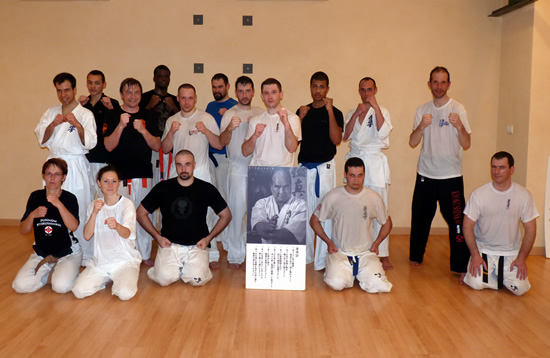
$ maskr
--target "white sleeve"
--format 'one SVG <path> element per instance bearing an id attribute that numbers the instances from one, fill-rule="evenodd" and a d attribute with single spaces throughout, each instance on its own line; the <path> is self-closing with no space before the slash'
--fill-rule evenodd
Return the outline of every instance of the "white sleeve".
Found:
<path id="1" fill-rule="evenodd" d="M 378 136 L 380 140 L 383 140 L 389 136 L 392 129 L 392 126 L 389 112 L 386 108 L 382 107 L 380 107 L 381 112 L 384 118 L 384 122 L 379 131 L 378 132 Z"/>
<path id="2" fill-rule="evenodd" d="M 83 108 L 77 106 L 80 110 L 75 112 L 75 116 L 77 115 L 81 117 L 79 121 L 83 128 L 84 132 L 84 143 L 83 147 L 88 150 L 92 149 L 96 146 L 97 142 L 97 136 L 96 125 L 94 116 L 92 112 Z"/>
<path id="3" fill-rule="evenodd" d="M 53 120 L 53 118 L 51 118 L 51 113 L 50 115 L 51 108 L 50 108 L 45 111 L 36 127 L 34 131 L 37 138 L 40 146 L 43 147 L 47 147 L 50 143 L 52 140 L 53 134 L 48 140 L 48 141 L 43 144 L 42 143 L 43 137 L 44 139 L 44 134 L 46 129 Z"/>
<path id="4" fill-rule="evenodd" d="M 289 120 L 291 127 L 292 130 L 298 141 L 301 141 L 302 137 L 301 136 L 301 122 L 298 116 L 294 114 L 289 113 Z"/>
<path id="5" fill-rule="evenodd" d="M 123 208 L 122 217 L 122 221 L 120 224 L 130 230 L 130 236 L 125 240 L 136 240 L 136 212 L 134 204 L 130 199 L 124 198 L 125 200 Z"/>

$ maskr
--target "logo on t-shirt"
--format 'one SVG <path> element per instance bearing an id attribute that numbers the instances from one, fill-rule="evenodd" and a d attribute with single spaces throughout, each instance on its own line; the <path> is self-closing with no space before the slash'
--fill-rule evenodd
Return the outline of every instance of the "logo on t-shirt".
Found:
<path id="1" fill-rule="evenodd" d="M 373 123 L 373 115 L 370 115 L 368 119 L 367 125 L 370 129 L 372 127 Z"/>
<path id="2" fill-rule="evenodd" d="M 443 119 L 441 119 L 439 125 L 439 127 L 448 126 L 449 126 L 449 122 L 447 120 Z"/>
<path id="3" fill-rule="evenodd" d="M 363 219 L 367 219 L 368 217 L 368 212 L 367 207 L 365 204 L 363 207 L 363 213 L 362 215 Z"/>
<path id="4" fill-rule="evenodd" d="M 191 136 L 199 133 L 200 132 L 196 129 L 192 130 L 189 130 L 189 135 Z"/>
<path id="5" fill-rule="evenodd" d="M 193 204 L 188 198 L 184 197 L 178 197 L 173 201 L 171 211 L 173 215 L 176 219 L 180 220 L 188 218 L 191 214 L 193 209 Z"/>
<path id="6" fill-rule="evenodd" d="M 50 226 L 46 226 L 44 229 L 45 234 L 49 236 L 53 233 L 53 228 Z"/>
<path id="7" fill-rule="evenodd" d="M 68 132 L 72 133 L 72 132 L 76 129 L 74 125 L 71 125 L 68 130 Z"/>

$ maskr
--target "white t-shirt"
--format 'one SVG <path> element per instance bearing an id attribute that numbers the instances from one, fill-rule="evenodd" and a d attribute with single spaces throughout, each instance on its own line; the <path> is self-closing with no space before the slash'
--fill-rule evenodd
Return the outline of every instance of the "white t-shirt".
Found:
<path id="1" fill-rule="evenodd" d="M 340 186 L 327 193 L 314 212 L 322 223 L 327 219 L 332 219 L 333 227 L 331 240 L 334 242 L 338 249 L 349 255 L 357 255 L 366 252 L 372 247 L 373 241 L 373 227 L 372 220 L 377 220 L 382 226 L 386 223 L 388 216 L 387 211 L 382 198 L 373 190 L 363 187 L 359 194 L 351 194 L 346 191 L 344 186 Z"/>
<path id="2" fill-rule="evenodd" d="M 518 255 L 521 246 L 522 236 L 520 225 L 520 220 L 524 223 L 529 222 L 539 216 L 533 197 L 527 189 L 515 183 L 506 191 L 499 191 L 495 189 L 491 181 L 473 191 L 463 212 L 472 220 L 476 222 L 474 232 L 478 249 L 488 254 L 506 256 Z"/>
<path id="3" fill-rule="evenodd" d="M 171 129 L 172 122 L 177 121 L 182 124 L 176 133 L 174 133 L 173 140 L 173 150 L 174 158 L 173 167 L 170 171 L 170 178 L 177 176 L 175 168 L 175 156 L 181 149 L 186 149 L 192 152 L 195 158 L 196 165 L 194 176 L 209 183 L 213 183 L 210 171 L 210 160 L 208 155 L 209 151 L 209 143 L 207 137 L 196 129 L 196 123 L 202 121 L 207 129 L 208 129 L 216 135 L 220 134 L 219 128 L 213 117 L 209 114 L 203 111 L 197 109 L 190 117 L 185 118 L 180 111 L 174 115 L 168 118 L 162 138 L 163 141 Z"/>
<path id="4" fill-rule="evenodd" d="M 467 117 L 466 111 L 463 105 L 451 99 L 444 105 L 438 108 L 434 105 L 433 100 L 419 107 L 416 111 L 413 131 L 417 128 L 421 121 L 424 114 L 432 114 L 432 124 L 423 130 L 423 137 L 421 151 L 418 162 L 417 172 L 421 175 L 433 179 L 448 179 L 462 176 L 462 148 L 459 143 L 458 138 L 458 131 L 448 120 L 450 113 L 458 113 L 465 130 L 469 135 L 471 132 Z"/>
<path id="5" fill-rule="evenodd" d="M 133 262 L 139 265 L 142 259 L 140 254 L 136 247 L 136 211 L 133 202 L 128 198 L 121 196 L 117 203 L 111 206 L 105 204 L 99 212 L 96 217 L 93 240 L 94 250 L 92 259 L 94 266 L 102 268 L 106 271 L 111 272 L 117 268 L 129 262 Z M 105 220 L 113 216 L 119 224 L 130 230 L 130 236 L 126 239 L 121 237 L 116 230 L 110 228 L 105 224 Z M 94 200 L 88 206 L 87 216 L 89 220 L 94 208 Z"/>
<path id="6" fill-rule="evenodd" d="M 242 154 L 242 145 L 245 140 L 245 136 L 249 126 L 249 122 L 251 118 L 260 114 L 264 111 L 258 107 L 253 107 L 249 110 L 244 110 L 235 105 L 224 113 L 221 121 L 220 132 L 225 131 L 233 117 L 239 117 L 241 121 L 240 125 L 232 131 L 232 136 L 230 142 L 226 147 L 228 158 L 234 170 L 241 169 L 245 173 L 247 172 L 249 163 L 252 157 L 253 156 L 244 157 Z"/>
<path id="7" fill-rule="evenodd" d="M 254 117 L 250 120 L 248 129 L 245 138 L 246 141 L 254 134 L 257 124 L 267 124 L 261 136 L 257 139 L 252 158 L 249 165 L 254 166 L 283 167 L 290 167 L 294 166 L 296 152 L 290 153 L 285 146 L 285 130 L 278 114 L 271 115 L 267 111 Z M 298 141 L 301 141 L 301 123 L 298 115 L 288 112 L 288 120 L 291 126 L 292 130 Z"/>

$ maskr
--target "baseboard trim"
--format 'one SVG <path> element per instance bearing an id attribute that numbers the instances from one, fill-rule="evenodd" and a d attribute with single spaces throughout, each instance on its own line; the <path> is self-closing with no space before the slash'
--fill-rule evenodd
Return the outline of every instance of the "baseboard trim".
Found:
<path id="1" fill-rule="evenodd" d="M 14 219 L 0 219 L 0 226 L 19 226 L 20 224 L 20 220 Z"/>

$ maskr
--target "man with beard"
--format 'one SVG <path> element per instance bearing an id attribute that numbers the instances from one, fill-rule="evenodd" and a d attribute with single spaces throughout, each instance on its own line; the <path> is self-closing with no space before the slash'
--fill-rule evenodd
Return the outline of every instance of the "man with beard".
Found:
<path id="1" fill-rule="evenodd" d="M 123 183 L 119 188 L 119 193 L 129 198 L 136 207 L 149 192 L 153 186 L 152 180 L 153 176 L 151 161 L 152 152 L 160 150 L 160 132 L 149 112 L 139 107 L 142 88 L 140 82 L 132 78 L 127 78 L 120 84 L 120 93 L 123 104 L 120 108 L 109 112 L 105 123 L 106 127 L 104 142 L 107 151 L 111 152 L 110 158 L 111 162 L 120 172 L 120 178 Z M 149 266 L 153 264 L 150 258 L 152 243 L 152 238 L 139 224 L 136 231 L 137 245 L 145 265 Z"/>
<path id="2" fill-rule="evenodd" d="M 463 179 L 462 174 L 462 150 L 470 148 L 470 128 L 464 106 L 448 96 L 447 92 L 451 84 L 449 71 L 444 67 L 437 66 L 431 71 L 428 86 L 432 94 L 433 100 L 419 107 L 416 112 L 414 124 L 409 143 L 414 149 L 422 140 L 422 146 L 418 162 L 416 182 L 413 196 L 410 241 L 410 264 L 417 267 L 422 263 L 433 217 L 439 201 L 440 210 L 449 228 L 450 250 L 450 270 L 462 274 L 466 272 L 470 255 L 462 231 L 463 213 L 465 204 Z"/>
<path id="3" fill-rule="evenodd" d="M 167 119 L 179 111 L 180 107 L 176 96 L 168 93 L 168 89 L 170 82 L 171 71 L 166 65 L 159 65 L 154 70 L 154 75 L 153 79 L 155 86 L 153 90 L 143 93 L 139 106 L 144 109 L 150 111 L 151 115 L 156 122 L 159 132 L 163 134 Z M 172 157 L 170 152 L 163 153 L 161 149 L 159 152 L 154 152 L 152 156 L 153 172 L 153 183 L 155 184 L 160 181 L 168 178 L 168 171 Z"/>
<path id="4" fill-rule="evenodd" d="M 250 118 L 261 113 L 262 109 L 258 107 L 252 107 L 251 103 L 254 96 L 254 83 L 248 76 L 242 76 L 237 79 L 235 86 L 238 104 L 225 112 L 222 118 L 220 141 L 226 147 L 229 164 L 229 168 L 226 174 L 228 183 L 227 200 L 234 219 L 229 224 L 227 230 L 227 245 L 229 268 L 238 269 L 244 261 L 246 253 L 245 246 L 246 223 L 244 219 L 246 214 L 246 208 L 248 169 L 250 158 L 242 155 L 241 148 Z"/>
<path id="5" fill-rule="evenodd" d="M 307 167 L 307 198 L 308 218 L 312 215 L 318 204 L 325 194 L 336 186 L 335 162 L 334 157 L 337 151 L 336 146 L 342 141 L 343 113 L 333 105 L 333 99 L 328 97 L 329 87 L 329 77 L 323 72 L 316 72 L 310 78 L 310 92 L 313 99 L 312 103 L 302 106 L 298 109 L 297 114 L 300 118 L 302 130 L 302 138 L 298 160 L 301 166 Z M 306 262 L 309 263 L 315 261 L 314 266 L 315 270 L 322 270 L 325 266 L 327 247 L 324 241 L 319 239 L 314 243 L 315 234 L 308 224 L 306 235 L 306 249 L 307 253 Z M 331 232 L 331 221 L 323 222 L 324 231 Z"/>
<path id="6" fill-rule="evenodd" d="M 208 248 L 211 242 L 227 225 L 231 219 L 231 213 L 220 193 L 213 185 L 194 177 L 195 162 L 193 154 L 187 150 L 182 150 L 175 155 L 175 162 L 177 177 L 162 182 L 156 185 L 142 202 L 137 211 L 137 221 L 155 238 L 159 246 L 154 266 L 149 269 L 147 273 L 150 279 L 162 286 L 166 286 L 180 279 L 184 282 L 196 286 L 204 285 L 213 277 L 209 267 L 209 259 Z M 148 215 L 157 209 L 159 207 L 162 217 L 162 228 L 160 234 L 154 227 Z M 208 207 L 218 215 L 219 219 L 210 233 L 207 224 L 206 219 Z"/>
<path id="7" fill-rule="evenodd" d="M 196 108 L 197 96 L 194 86 L 185 82 L 178 89 L 178 99 L 181 110 L 177 113 L 168 119 L 162 138 L 162 148 L 164 152 L 168 152 L 172 151 L 177 154 L 180 150 L 186 149 L 193 153 L 195 166 L 194 171 L 197 178 L 212 184 L 216 184 L 210 167 L 210 161 L 208 155 L 208 146 L 210 145 L 216 148 L 222 148 L 219 139 L 219 129 L 213 117 L 207 113 Z M 210 252 L 211 268 L 219 268 L 219 253 L 217 249 L 217 245 L 213 242 Z M 210 209 L 207 220 L 210 229 L 212 229 L 215 222 L 215 215 Z M 168 176 L 173 178 L 177 173 L 174 162 Z"/>
<path id="8" fill-rule="evenodd" d="M 271 186 L 271 191 L 272 195 L 257 201 L 252 209 L 250 221 L 252 230 L 249 234 L 247 242 L 251 243 L 287 244 L 298 245 L 304 245 L 306 238 L 307 213 L 305 201 L 292 195 L 292 179 L 288 168 L 277 168 L 272 175 Z"/>

